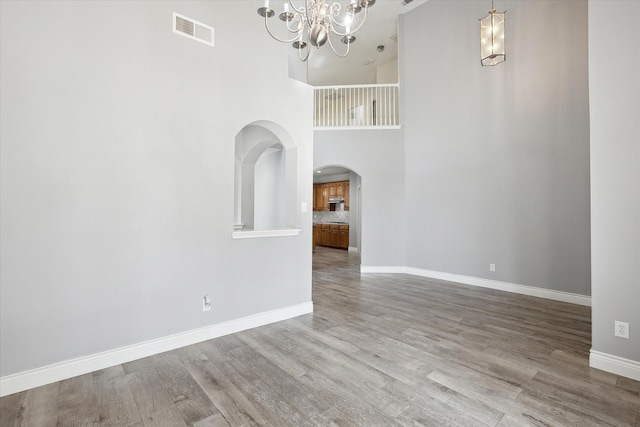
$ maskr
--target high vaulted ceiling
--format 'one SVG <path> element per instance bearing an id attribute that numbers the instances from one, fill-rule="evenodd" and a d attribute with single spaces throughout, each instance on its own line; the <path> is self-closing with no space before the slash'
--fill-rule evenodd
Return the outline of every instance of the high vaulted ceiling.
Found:
<path id="1" fill-rule="evenodd" d="M 356 34 L 357 40 L 351 45 L 349 55 L 344 58 L 337 57 L 327 44 L 320 49 L 312 48 L 308 62 L 308 82 L 315 86 L 351 84 L 367 84 L 376 83 L 376 68 L 381 65 L 397 58 L 398 51 L 397 32 L 397 25 L 398 15 L 406 13 L 427 2 L 428 0 L 378 0 L 369 10 L 367 19 L 364 25 Z M 337 41 L 333 44 L 339 52 L 343 52 L 347 46 Z M 377 48 L 380 44 L 384 46 L 384 52 L 378 52 Z M 282 9 L 282 5 L 275 5 L 271 7 Z M 347 4 L 349 0 L 341 0 L 342 4 Z"/>

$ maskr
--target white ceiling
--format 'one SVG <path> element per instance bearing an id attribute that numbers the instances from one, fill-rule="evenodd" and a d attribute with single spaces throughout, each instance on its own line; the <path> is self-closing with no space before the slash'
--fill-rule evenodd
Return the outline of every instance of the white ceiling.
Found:
<path id="1" fill-rule="evenodd" d="M 314 171 L 314 175 L 319 176 L 328 176 L 349 173 L 350 171 L 351 170 L 343 167 L 333 166 L 328 166 L 326 167 L 317 169 Z"/>
<path id="2" fill-rule="evenodd" d="M 351 84 L 365 84 L 376 83 L 376 68 L 380 65 L 397 58 L 398 48 L 397 42 L 391 38 L 395 36 L 397 41 L 397 19 L 399 14 L 406 13 L 427 2 L 429 0 L 414 0 L 405 5 L 403 0 L 379 0 L 369 9 L 367 19 L 363 27 L 356 34 L 357 41 L 351 45 L 348 57 L 340 58 L 334 54 L 328 44 L 319 49 L 312 48 L 308 62 L 308 82 L 315 86 Z M 346 46 L 337 40 L 334 45 L 339 52 L 343 52 Z M 377 45 L 385 45 L 385 50 L 381 53 L 377 51 Z M 341 4 L 347 4 L 349 0 L 342 0 Z"/>

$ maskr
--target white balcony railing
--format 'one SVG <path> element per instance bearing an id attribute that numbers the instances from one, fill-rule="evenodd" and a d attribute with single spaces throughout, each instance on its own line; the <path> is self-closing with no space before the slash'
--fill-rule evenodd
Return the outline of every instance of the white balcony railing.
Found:
<path id="1" fill-rule="evenodd" d="M 400 127 L 399 118 L 399 84 L 377 84 L 375 85 L 335 86 L 327 87 L 316 87 L 314 93 L 314 125 L 316 129 L 339 128 L 396 128 Z"/>

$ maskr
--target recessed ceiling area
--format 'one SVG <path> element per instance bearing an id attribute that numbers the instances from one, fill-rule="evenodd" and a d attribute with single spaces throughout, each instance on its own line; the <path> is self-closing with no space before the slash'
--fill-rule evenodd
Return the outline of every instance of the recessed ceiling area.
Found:
<path id="1" fill-rule="evenodd" d="M 319 49 L 312 48 L 307 64 L 308 78 L 308 83 L 314 86 L 349 85 L 354 84 L 375 84 L 377 67 L 388 62 L 397 60 L 398 50 L 397 25 L 398 15 L 407 13 L 429 0 L 379 0 L 369 9 L 367 19 L 364 25 L 355 35 L 357 39 L 351 46 L 347 57 L 341 58 L 334 54 L 330 47 L 326 45 Z M 344 52 L 346 46 L 337 40 L 334 45 L 338 52 Z M 380 45 L 384 46 L 384 51 L 377 51 Z"/>
<path id="2" fill-rule="evenodd" d="M 334 166 L 330 166 L 328 167 L 320 168 L 315 170 L 314 173 L 315 176 L 329 176 L 342 174 L 349 173 L 350 171 L 351 170 L 343 167 Z"/>

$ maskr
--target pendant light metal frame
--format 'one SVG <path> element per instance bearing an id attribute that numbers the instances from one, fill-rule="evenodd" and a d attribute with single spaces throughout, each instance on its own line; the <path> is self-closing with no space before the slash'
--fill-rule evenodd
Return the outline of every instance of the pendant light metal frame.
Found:
<path id="1" fill-rule="evenodd" d="M 505 29 L 506 15 L 506 11 L 502 12 L 498 12 L 493 6 L 493 0 L 492 1 L 492 7 L 487 16 L 479 20 L 480 22 L 480 57 L 482 66 L 493 66 L 506 61 L 506 34 Z"/>

